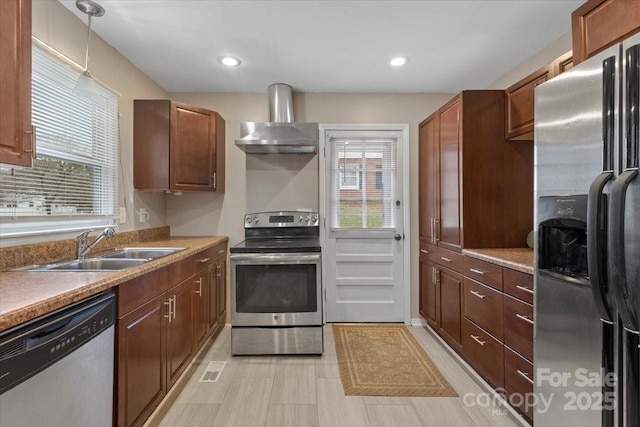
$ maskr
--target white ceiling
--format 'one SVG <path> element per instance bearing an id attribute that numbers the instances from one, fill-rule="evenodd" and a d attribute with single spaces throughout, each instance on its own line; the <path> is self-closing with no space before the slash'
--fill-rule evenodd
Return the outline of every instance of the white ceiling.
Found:
<path id="1" fill-rule="evenodd" d="M 456 92 L 463 89 L 484 88 L 545 46 L 570 30 L 570 14 L 585 0 L 539 0 L 341 1 L 267 0 L 263 1 L 159 0 L 97 0 L 107 10 L 104 16 L 93 20 L 92 29 L 166 90 L 172 92 L 264 92 L 269 84 L 277 82 L 289 83 L 296 91 L 315 92 Z M 243 61 L 239 68 L 227 68 L 216 62 L 220 55 L 234 55 Z M 392 69 L 389 60 L 399 54 L 408 57 L 407 65 Z M 85 22 L 87 17 L 76 9 L 74 0 L 59 0 Z"/>

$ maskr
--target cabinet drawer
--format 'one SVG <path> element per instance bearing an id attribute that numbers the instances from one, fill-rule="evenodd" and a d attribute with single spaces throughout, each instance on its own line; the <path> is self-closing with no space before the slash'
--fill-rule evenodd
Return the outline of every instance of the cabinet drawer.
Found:
<path id="1" fill-rule="evenodd" d="M 504 383 L 504 347 L 502 343 L 470 321 L 467 318 L 463 319 L 462 336 L 463 352 L 476 371 L 495 387 L 503 387 Z"/>
<path id="2" fill-rule="evenodd" d="M 509 296 L 505 295 L 503 299 L 504 305 L 504 343 L 516 351 L 531 362 L 533 359 L 533 334 L 534 330 L 533 321 L 533 306 L 520 301 Z"/>
<path id="3" fill-rule="evenodd" d="M 503 308 L 502 293 L 465 277 L 464 280 L 464 316 L 468 318 L 491 334 L 499 340 L 503 340 Z"/>
<path id="4" fill-rule="evenodd" d="M 534 300 L 533 276 L 529 274 L 505 268 L 503 270 L 503 278 L 504 292 L 514 297 L 524 301 L 532 305 Z"/>
<path id="5" fill-rule="evenodd" d="M 515 394 L 522 396 L 526 396 L 534 391 L 534 373 L 533 366 L 530 362 L 523 358 L 505 345 L 504 353 L 505 363 L 505 390 L 508 396 Z M 514 405 L 530 422 L 533 418 L 533 407 L 527 408 L 524 404 L 528 399 L 524 400 L 523 405 L 518 406 Z M 522 399 L 515 399 L 512 401 L 518 403 Z"/>
<path id="6" fill-rule="evenodd" d="M 432 252 L 428 255 L 432 261 L 438 264 L 452 269 L 455 271 L 461 272 L 463 268 L 464 264 L 464 257 L 462 254 L 438 247 L 429 245 L 429 248 Z"/>
<path id="7" fill-rule="evenodd" d="M 467 276 L 499 290 L 503 291 L 502 270 L 501 266 L 466 256 L 464 259 L 464 274 Z"/>
<path id="8" fill-rule="evenodd" d="M 227 249 L 227 245 L 226 242 L 217 245 L 213 247 L 211 251 L 213 255 L 216 259 L 222 258 L 226 258 Z"/>

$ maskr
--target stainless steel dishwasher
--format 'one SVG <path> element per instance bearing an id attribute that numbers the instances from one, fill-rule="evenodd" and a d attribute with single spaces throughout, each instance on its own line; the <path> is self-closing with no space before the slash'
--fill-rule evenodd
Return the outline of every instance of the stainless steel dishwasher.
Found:
<path id="1" fill-rule="evenodd" d="M 31 321 L 0 334 L 0 426 L 24 427 L 74 427 L 78 426 L 112 427 L 113 414 L 114 340 L 115 296 L 110 294 L 100 294 Z"/>

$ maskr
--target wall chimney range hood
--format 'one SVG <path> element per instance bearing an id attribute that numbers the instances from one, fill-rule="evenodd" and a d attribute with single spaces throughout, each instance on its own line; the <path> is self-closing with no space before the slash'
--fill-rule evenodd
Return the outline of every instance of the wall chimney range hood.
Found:
<path id="1" fill-rule="evenodd" d="M 292 95 L 292 88 L 288 85 L 279 83 L 268 86 L 269 114 L 270 122 L 263 123 L 257 122 L 249 122 L 241 123 L 241 139 L 235 141 L 235 145 L 248 154 L 272 154 L 276 153 L 291 154 L 310 154 L 317 153 L 318 143 L 318 123 L 294 123 Z"/>

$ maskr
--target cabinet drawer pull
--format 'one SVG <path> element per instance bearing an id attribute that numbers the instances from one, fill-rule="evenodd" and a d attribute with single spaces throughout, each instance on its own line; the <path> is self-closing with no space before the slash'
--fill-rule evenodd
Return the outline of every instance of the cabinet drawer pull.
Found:
<path id="1" fill-rule="evenodd" d="M 217 252 L 219 254 L 223 254 L 227 251 L 225 250 L 224 249 Z"/>
<path id="2" fill-rule="evenodd" d="M 200 263 L 205 263 L 209 261 L 211 259 L 209 258 L 203 258 L 197 261 Z"/>
<path id="3" fill-rule="evenodd" d="M 163 316 L 166 318 L 168 318 L 169 323 L 171 323 L 172 319 L 173 312 L 172 307 L 172 298 L 169 298 L 169 300 L 164 302 L 165 305 L 168 305 L 168 314 Z"/>
<path id="4" fill-rule="evenodd" d="M 197 294 L 200 296 L 202 296 L 202 278 L 199 278 L 198 280 L 193 283 L 197 283 L 199 285 L 199 289 L 196 291 L 193 292 Z"/>
<path id="5" fill-rule="evenodd" d="M 442 260 L 446 262 L 452 262 L 453 260 L 449 258 L 443 257 L 441 257 Z"/>
<path id="6" fill-rule="evenodd" d="M 516 288 L 525 292 L 529 293 L 533 295 L 534 293 L 534 292 L 531 288 L 523 286 L 518 284 L 517 286 L 516 284 Z"/>
<path id="7" fill-rule="evenodd" d="M 422 253 L 427 254 L 430 252 L 424 249 L 420 249 L 421 254 Z"/>
<path id="8" fill-rule="evenodd" d="M 532 325 L 534 325 L 534 321 L 532 320 L 528 317 L 520 314 L 516 314 L 516 317 Z"/>
<path id="9" fill-rule="evenodd" d="M 488 272 L 480 270 L 471 268 L 470 271 L 481 275 L 484 275 Z"/>
<path id="10" fill-rule="evenodd" d="M 483 299 L 487 296 L 485 295 L 484 295 L 476 291 L 471 290 L 470 293 L 477 297 L 481 299 Z"/>
<path id="11" fill-rule="evenodd" d="M 470 335 L 471 338 L 475 341 L 482 346 L 484 346 L 486 342 L 487 341 L 481 341 L 479 336 Z"/>
<path id="12" fill-rule="evenodd" d="M 528 376 L 530 375 L 518 369 L 517 372 L 519 375 L 525 379 L 532 385 L 534 384 L 534 381 Z"/>

